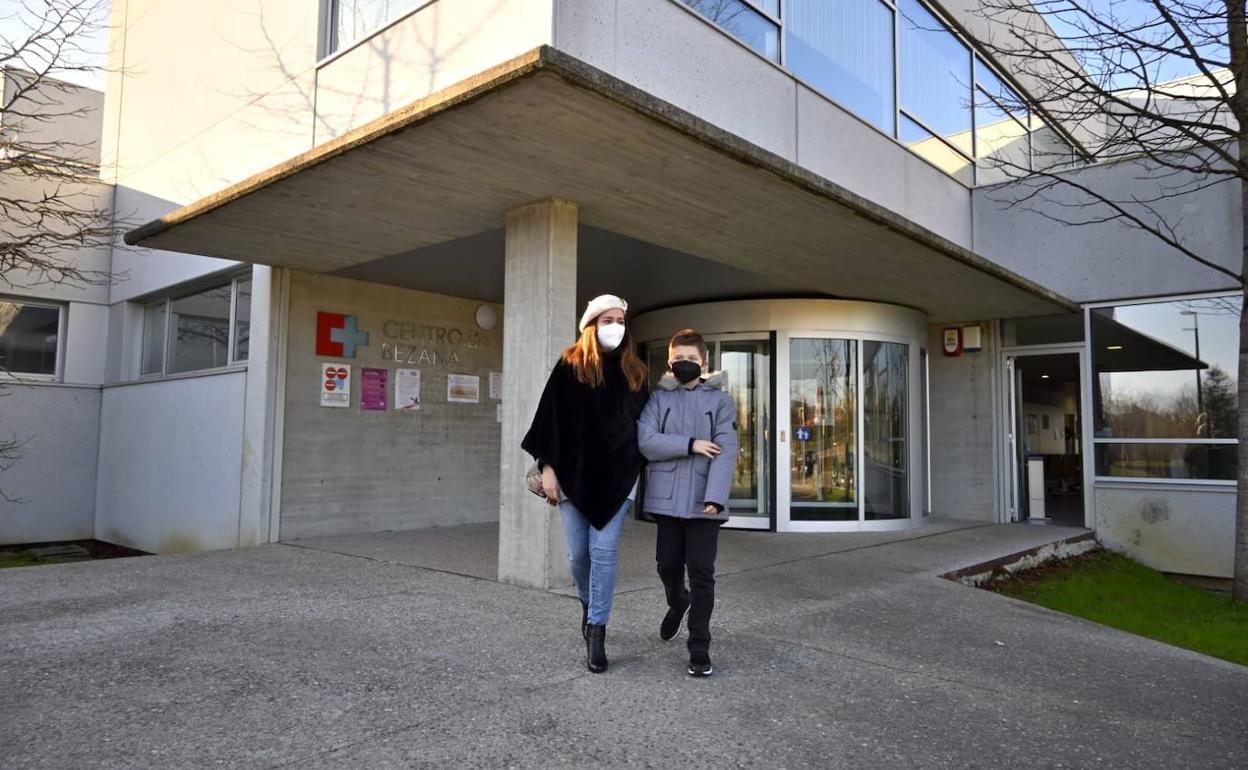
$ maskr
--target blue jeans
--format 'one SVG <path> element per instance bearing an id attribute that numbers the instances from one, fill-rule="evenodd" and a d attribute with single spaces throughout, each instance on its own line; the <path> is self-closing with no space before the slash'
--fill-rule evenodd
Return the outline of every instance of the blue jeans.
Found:
<path id="1" fill-rule="evenodd" d="M 627 500 L 602 530 L 595 529 L 571 502 L 565 500 L 560 505 L 572 574 L 581 600 L 589 605 L 588 622 L 595 625 L 606 625 L 610 616 L 617 577 L 620 533 L 633 501 Z"/>

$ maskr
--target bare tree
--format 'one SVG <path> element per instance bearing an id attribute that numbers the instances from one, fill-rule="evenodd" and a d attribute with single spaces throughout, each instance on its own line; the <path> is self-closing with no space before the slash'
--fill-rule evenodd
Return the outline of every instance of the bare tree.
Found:
<path id="1" fill-rule="evenodd" d="M 1242 204 L 1248 197 L 1248 33 L 1243 0 L 980 0 L 979 9 L 989 31 L 974 41 L 1025 84 L 1036 104 L 1026 106 L 1009 87 L 990 94 L 996 114 L 1023 118 L 1031 135 L 1032 153 L 994 152 L 989 162 L 1009 181 L 989 194 L 1004 206 L 1023 207 L 1064 226 L 1088 226 L 1115 223 L 1142 231 L 1181 255 L 1233 280 L 1242 290 L 1244 255 L 1204 255 L 1192 246 L 1194 234 L 1178 213 L 1183 196 L 1215 189 L 1240 198 L 1238 227 L 1248 248 L 1248 220 Z M 1241 304 L 1238 376 L 1238 496 L 1236 522 L 1234 597 L 1248 599 L 1248 318 Z M 1131 186 L 1116 192 L 1071 167 L 1105 163 L 1130 164 Z"/>
<path id="2" fill-rule="evenodd" d="M 85 252 L 109 249 L 119 238 L 126 224 L 116 219 L 99 176 L 98 115 L 90 114 L 99 106 L 83 98 L 84 90 L 69 81 L 104 69 L 97 59 L 102 52 L 89 50 L 97 33 L 106 28 L 108 15 L 107 0 L 0 0 L 0 290 L 27 289 L 47 284 L 78 286 L 106 284 L 115 279 L 108 269 L 80 258 Z M 0 438 L 0 472 L 20 459 L 23 438 Z M 0 349 L 0 389 L 10 377 L 5 357 Z M 14 318 L 0 318 L 0 332 Z M 0 488 L 0 499 L 13 500 Z"/>

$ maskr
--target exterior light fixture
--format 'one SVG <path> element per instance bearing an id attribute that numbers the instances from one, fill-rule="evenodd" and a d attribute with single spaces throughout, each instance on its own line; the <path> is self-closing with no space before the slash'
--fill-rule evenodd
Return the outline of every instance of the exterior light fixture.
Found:
<path id="1" fill-rule="evenodd" d="M 1107 350 L 1122 350 L 1124 346 L 1118 345 L 1111 345 L 1106 347 Z"/>

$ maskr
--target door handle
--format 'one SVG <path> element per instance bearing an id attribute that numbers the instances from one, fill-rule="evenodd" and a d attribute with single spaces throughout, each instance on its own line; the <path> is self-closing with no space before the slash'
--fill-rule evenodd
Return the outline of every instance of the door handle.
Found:
<path id="1" fill-rule="evenodd" d="M 786 443 L 786 431 L 781 429 L 780 434 L 780 443 Z"/>

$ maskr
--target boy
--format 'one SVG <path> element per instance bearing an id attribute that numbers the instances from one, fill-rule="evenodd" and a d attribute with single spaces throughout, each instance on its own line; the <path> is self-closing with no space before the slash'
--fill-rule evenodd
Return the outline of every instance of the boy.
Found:
<path id="1" fill-rule="evenodd" d="M 658 524 L 656 555 L 658 571 L 664 585 L 668 610 L 660 626 L 660 637 L 667 642 L 676 636 L 688 614 L 689 675 L 697 677 L 710 676 L 713 671 L 709 655 L 710 636 L 709 627 L 714 601 L 714 571 L 719 527 L 728 517 L 728 503 L 737 456 L 738 445 L 735 403 L 723 389 L 726 380 L 722 373 L 702 377 L 708 352 L 704 341 L 698 332 L 688 328 L 674 334 L 669 344 L 669 372 L 664 375 L 639 418 L 638 440 L 642 453 L 648 461 L 643 511 L 653 514 Z M 689 590 L 685 586 L 685 571 L 689 578 Z"/>

